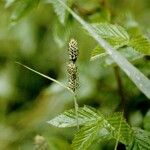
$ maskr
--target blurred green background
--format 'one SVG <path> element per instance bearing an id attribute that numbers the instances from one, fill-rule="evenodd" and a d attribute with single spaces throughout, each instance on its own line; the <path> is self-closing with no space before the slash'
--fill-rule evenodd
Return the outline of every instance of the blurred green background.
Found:
<path id="1" fill-rule="evenodd" d="M 69 39 L 74 38 L 78 41 L 80 56 L 77 64 L 79 72 L 80 86 L 78 90 L 78 102 L 80 106 L 87 105 L 93 106 L 105 113 L 110 113 L 118 110 L 121 99 L 118 93 L 118 88 L 114 70 L 114 66 L 106 64 L 101 60 L 90 62 L 90 56 L 91 50 L 95 48 L 96 43 L 72 17 L 68 14 L 64 26 L 60 23 L 51 4 L 41 0 L 37 5 L 23 9 L 21 3 L 29 3 L 32 5 L 32 0 L 21 1 L 9 0 L 1 0 L 0 3 L 0 150 L 31 150 L 36 148 L 37 135 L 43 136 L 48 144 L 50 150 L 67 150 L 71 149 L 70 145 L 76 129 L 58 129 L 49 125 L 46 121 L 50 120 L 55 116 L 67 109 L 73 108 L 73 99 L 69 92 L 52 82 L 16 64 L 15 61 L 18 61 L 36 70 L 67 84 L 67 77 L 66 64 L 68 60 L 67 50 Z M 73 9 L 86 20 L 91 23 L 98 22 L 108 22 L 118 24 L 133 32 L 140 30 L 150 39 L 150 4 L 149 0 L 75 0 L 70 1 Z M 127 121 L 133 126 L 138 126 L 150 131 L 150 102 L 137 88 L 120 69 L 120 74 L 122 79 L 123 89 L 126 102 Z M 146 76 L 150 77 L 150 57 L 148 56 L 134 62 L 134 65 L 143 72 Z M 100 150 L 101 149 L 113 149 L 113 143 L 95 143 L 90 149 Z"/>

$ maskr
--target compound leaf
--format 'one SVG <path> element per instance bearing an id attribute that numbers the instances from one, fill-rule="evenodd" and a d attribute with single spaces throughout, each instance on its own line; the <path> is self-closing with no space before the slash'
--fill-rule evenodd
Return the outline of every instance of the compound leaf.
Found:
<path id="1" fill-rule="evenodd" d="M 148 132 L 138 128 L 133 128 L 133 136 L 132 134 L 133 138 L 129 146 L 127 146 L 127 150 L 149 150 L 150 148 L 150 132 Z"/>
<path id="2" fill-rule="evenodd" d="M 61 114 L 49 121 L 47 122 L 52 125 L 60 128 L 69 127 L 73 127 L 77 126 L 77 117 L 74 109 L 70 109 L 72 110 L 65 111 L 65 112 Z M 82 107 L 84 108 L 79 108 L 78 111 L 78 124 L 81 125 L 85 125 L 87 123 L 92 122 L 98 119 L 99 118 L 101 117 L 95 112 L 91 109 L 86 106 Z"/>
<path id="3" fill-rule="evenodd" d="M 150 55 L 150 41 L 149 43 L 148 39 L 141 35 L 136 35 L 138 36 L 133 36 L 130 41 L 129 44 L 129 46 L 133 47 L 133 48 L 141 53 L 146 55 Z"/>

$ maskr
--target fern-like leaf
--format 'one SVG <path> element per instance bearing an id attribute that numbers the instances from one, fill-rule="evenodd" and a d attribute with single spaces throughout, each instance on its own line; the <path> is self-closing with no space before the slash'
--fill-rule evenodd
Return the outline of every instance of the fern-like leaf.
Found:
<path id="1" fill-rule="evenodd" d="M 49 121 L 47 122 L 52 125 L 60 128 L 69 127 L 73 127 L 77 126 L 77 124 L 75 110 L 73 109 L 66 111 L 65 112 L 61 114 Z M 85 125 L 90 122 L 92 122 L 96 120 L 101 117 L 101 116 L 96 113 L 92 110 L 86 106 L 82 107 L 84 108 L 79 108 L 78 111 L 78 124 L 81 125 Z"/>
<path id="2" fill-rule="evenodd" d="M 133 128 L 133 136 L 132 134 L 133 138 L 132 136 L 132 141 L 131 141 L 129 146 L 127 146 L 127 150 L 150 150 L 150 132 L 148 132 L 138 128 Z"/>

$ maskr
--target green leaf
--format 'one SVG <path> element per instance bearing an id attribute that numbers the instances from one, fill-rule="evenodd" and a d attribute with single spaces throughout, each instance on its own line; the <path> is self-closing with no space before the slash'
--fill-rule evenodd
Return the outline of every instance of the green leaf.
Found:
<path id="1" fill-rule="evenodd" d="M 54 10 L 58 17 L 60 22 L 63 24 L 65 23 L 66 13 L 66 9 L 63 7 L 62 6 L 57 0 L 49 0 L 49 2 L 53 4 Z M 62 0 L 63 3 L 67 5 L 67 0 Z"/>
<path id="2" fill-rule="evenodd" d="M 136 35 L 138 36 L 133 36 L 130 41 L 129 44 L 129 45 L 135 49 L 136 50 L 143 54 L 150 55 L 150 42 L 147 40 L 149 39 L 147 39 L 141 35 Z"/>
<path id="3" fill-rule="evenodd" d="M 74 109 L 70 109 L 72 110 L 65 111 L 65 112 L 61 114 L 49 121 L 47 122 L 52 125 L 60 128 L 69 127 L 73 127 L 77 126 L 77 121 L 76 114 Z M 101 116 L 100 116 L 91 109 L 86 106 L 82 107 L 84 108 L 79 108 L 78 111 L 78 124 L 81 125 L 85 125 L 90 122 L 92 122 L 98 119 L 99 118 L 101 118 Z"/>
<path id="4" fill-rule="evenodd" d="M 149 150 L 150 148 L 150 132 L 148 132 L 138 128 L 133 128 L 133 132 L 134 130 L 133 134 L 133 138 L 129 146 L 127 146 L 127 150 Z"/>
<path id="5" fill-rule="evenodd" d="M 99 141 L 113 139 L 115 139 L 125 144 L 129 143 L 131 135 L 132 130 L 131 129 L 124 119 L 122 115 L 122 113 L 116 113 L 110 116 L 105 117 L 104 115 L 100 113 L 96 113 L 93 109 L 86 106 L 83 107 L 78 109 L 78 123 L 83 126 L 75 136 L 74 140 L 73 141 L 73 148 L 79 150 L 88 148 L 93 141 L 98 138 Z M 48 122 L 48 123 L 57 127 L 63 128 L 66 127 L 75 127 L 77 124 L 76 118 L 76 114 L 74 109 L 73 109 L 66 111 L 60 115 L 59 115 Z"/>
<path id="6" fill-rule="evenodd" d="M 105 52 L 105 51 L 102 47 L 98 46 L 96 48 L 92 50 L 91 61 L 92 61 L 99 58 L 101 61 L 107 65 L 111 65 L 115 63 L 113 59 L 106 53 Z M 134 49 L 131 47 L 121 47 L 123 48 L 119 48 L 118 51 L 125 57 L 130 61 L 134 61 L 143 57 L 144 55 L 138 52 Z"/>
<path id="7" fill-rule="evenodd" d="M 102 57 L 108 55 L 104 52 L 106 51 L 100 46 L 97 46 L 92 50 L 91 55 L 91 60 L 93 60 L 97 58 L 98 57 Z"/>
<path id="8" fill-rule="evenodd" d="M 11 16 L 11 20 L 14 22 L 15 22 L 22 18 L 23 17 L 34 8 L 37 7 L 38 4 L 40 0 L 21 0 L 16 3 L 17 5 L 16 9 L 14 11 Z"/>
<path id="9" fill-rule="evenodd" d="M 102 141 L 105 140 L 115 139 L 123 143 L 123 144 L 127 144 L 130 142 L 132 130 L 126 122 L 122 115 L 122 113 L 116 113 L 108 117 L 105 117 L 102 115 L 101 114 L 99 115 L 104 117 L 102 117 L 98 118 L 90 121 L 91 122 L 86 122 L 85 126 L 81 128 L 77 134 L 76 134 L 72 145 L 73 149 L 78 150 L 84 149 L 84 150 L 88 148 L 94 140 Z"/>
<path id="10" fill-rule="evenodd" d="M 130 141 L 130 139 L 132 131 L 131 129 L 124 118 L 122 113 L 116 113 L 112 115 L 107 118 L 106 119 L 110 125 L 112 130 L 111 131 L 112 137 L 121 142 L 124 144 L 128 144 Z"/>
<path id="11" fill-rule="evenodd" d="M 138 88 L 142 92 L 150 99 L 150 80 L 142 73 L 135 67 L 123 56 L 116 50 L 98 34 L 92 26 L 86 22 L 74 12 L 64 3 L 60 0 L 55 0 L 57 1 L 67 10 L 71 13 L 74 18 L 85 28 L 94 39 L 98 42 L 100 46 L 102 46 L 105 50 L 117 64 L 127 75 L 134 83 Z"/>
<path id="12" fill-rule="evenodd" d="M 128 44 L 129 42 L 129 36 L 127 32 L 126 33 L 125 29 L 118 25 L 114 25 L 106 23 L 98 23 L 96 24 L 92 24 L 92 25 L 97 33 L 99 35 L 103 38 L 115 48 L 117 49 Z M 104 48 L 100 46 L 95 46 L 97 47 L 93 49 L 91 53 L 91 60 L 94 56 L 94 58 L 97 58 L 97 55 L 101 56 L 105 56 L 108 54 L 102 54 L 100 53 L 105 53 L 105 49 Z"/>
<path id="13" fill-rule="evenodd" d="M 74 139 L 72 145 L 73 150 L 86 150 L 92 143 L 96 138 L 101 127 L 101 124 L 100 126 L 101 122 L 100 121 L 96 121 L 96 122 L 88 124 L 87 126 L 81 128 L 77 134 L 76 134 Z"/>
<path id="14" fill-rule="evenodd" d="M 118 48 L 128 44 L 129 40 L 130 39 L 128 34 L 123 27 L 119 26 L 120 25 L 116 25 L 105 23 L 99 23 L 95 24 L 92 24 L 93 28 L 94 28 L 98 35 L 105 39 L 113 46 L 116 48 Z"/>

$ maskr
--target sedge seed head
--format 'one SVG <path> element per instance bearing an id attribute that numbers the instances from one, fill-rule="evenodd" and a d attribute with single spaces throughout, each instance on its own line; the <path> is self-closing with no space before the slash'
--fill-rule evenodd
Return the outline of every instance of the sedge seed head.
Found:
<path id="1" fill-rule="evenodd" d="M 69 62 L 71 63 L 68 63 L 67 67 L 68 77 L 68 86 L 74 93 L 76 89 L 77 89 L 78 85 L 78 76 L 77 67 L 73 62 Z"/>
<path id="2" fill-rule="evenodd" d="M 69 55 L 69 60 L 75 62 L 76 62 L 78 55 L 78 45 L 76 40 L 75 39 L 71 39 L 69 43 L 69 49 L 68 47 Z"/>

